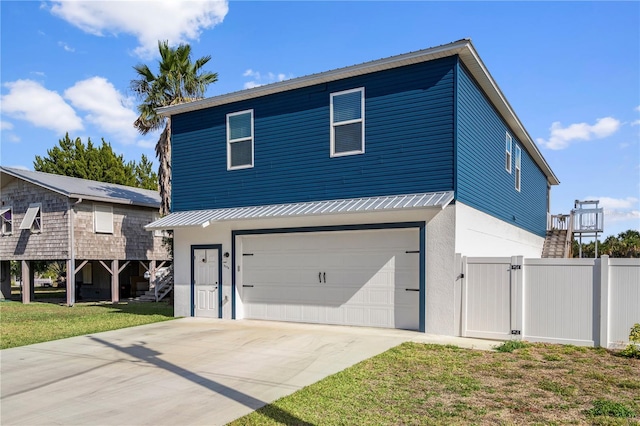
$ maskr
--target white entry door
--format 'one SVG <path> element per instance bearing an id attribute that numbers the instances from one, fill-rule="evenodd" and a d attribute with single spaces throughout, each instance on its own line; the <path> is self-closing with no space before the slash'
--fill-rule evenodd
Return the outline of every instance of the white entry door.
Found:
<path id="1" fill-rule="evenodd" d="M 339 231 L 247 236 L 242 238 L 242 280 L 240 289 L 244 318 L 286 321 L 409 329 L 419 329 L 419 232 L 415 229 L 387 230 Z"/>
<path id="2" fill-rule="evenodd" d="M 194 251 L 194 313 L 195 317 L 208 317 L 217 318 L 218 314 L 219 270 L 220 266 L 218 262 L 219 254 L 217 249 L 198 249 Z"/>

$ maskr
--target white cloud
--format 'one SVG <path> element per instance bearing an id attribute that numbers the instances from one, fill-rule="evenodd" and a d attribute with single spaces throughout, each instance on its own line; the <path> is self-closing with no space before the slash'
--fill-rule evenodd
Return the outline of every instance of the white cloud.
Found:
<path id="1" fill-rule="evenodd" d="M 75 52 L 75 48 L 70 47 L 67 43 L 60 41 L 59 40 L 58 45 L 61 47 L 66 51 L 69 52 Z"/>
<path id="2" fill-rule="evenodd" d="M 4 139 L 12 143 L 16 144 L 21 142 L 21 141 L 20 137 L 12 133 L 6 134 Z"/>
<path id="3" fill-rule="evenodd" d="M 600 206 L 606 209 L 630 209 L 635 207 L 640 209 L 640 200 L 635 197 L 618 198 L 604 197 L 587 197 L 587 199 L 592 200 L 599 200 Z"/>
<path id="4" fill-rule="evenodd" d="M 7 121 L 2 120 L 1 122 L 0 120 L 0 130 L 10 130 L 14 128 L 13 124 Z"/>
<path id="5" fill-rule="evenodd" d="M 155 148 L 157 141 L 157 137 L 155 141 L 151 139 L 139 140 L 136 144 L 137 146 L 148 149 Z"/>
<path id="6" fill-rule="evenodd" d="M 21 165 L 12 165 L 10 166 L 6 166 L 8 167 L 16 169 L 27 170 L 27 171 L 30 170 L 27 166 Z"/>
<path id="7" fill-rule="evenodd" d="M 260 86 L 271 83 L 278 82 L 288 79 L 293 78 L 292 74 L 287 75 L 283 73 L 274 74 L 273 72 L 269 72 L 265 74 L 261 74 L 260 72 L 252 70 L 253 69 L 248 69 L 243 73 L 243 77 L 249 77 L 253 80 L 244 83 L 244 89 L 248 89 Z"/>
<path id="8" fill-rule="evenodd" d="M 640 112 L 640 105 L 639 105 L 633 109 L 637 110 L 636 111 Z"/>
<path id="9" fill-rule="evenodd" d="M 61 134 L 83 129 L 82 120 L 57 92 L 49 90 L 37 82 L 30 80 L 19 80 L 12 82 L 8 82 L 3 85 L 9 89 L 9 93 L 2 95 L 0 102 L 2 109 L 2 113 L 15 118 L 27 121 L 36 126 L 49 129 Z"/>
<path id="10" fill-rule="evenodd" d="M 134 1 L 52 1 L 51 13 L 88 33 L 98 36 L 125 34 L 130 34 L 136 37 L 139 45 L 133 53 L 144 58 L 151 58 L 157 53 L 157 40 L 168 40 L 171 45 L 197 40 L 202 31 L 213 27 L 222 22 L 228 12 L 228 1 L 197 0 L 183 1 L 159 0 L 151 2 L 132 0 Z"/>
<path id="11" fill-rule="evenodd" d="M 631 126 L 635 126 L 640 125 L 640 119 L 636 120 L 632 122 L 631 121 Z"/>
<path id="12" fill-rule="evenodd" d="M 133 124 L 138 115 L 132 108 L 133 103 L 132 99 L 123 96 L 109 81 L 102 77 L 93 77 L 79 82 L 64 91 L 64 97 L 69 100 L 76 109 L 87 112 L 85 119 L 107 133 L 116 137 L 118 143 L 129 144 L 136 142 L 138 133 Z"/>
<path id="13" fill-rule="evenodd" d="M 585 199 L 592 200 L 599 200 L 599 207 L 604 208 L 604 217 L 605 223 L 610 222 L 616 222 L 630 220 L 636 220 L 640 219 L 640 198 L 630 196 L 625 198 L 600 197 L 590 196 Z"/>
<path id="14" fill-rule="evenodd" d="M 573 142 L 590 140 L 594 138 L 603 138 L 611 135 L 617 131 L 621 125 L 620 121 L 612 117 L 598 118 L 593 125 L 586 123 L 578 123 L 572 124 L 564 128 L 560 122 L 553 122 L 550 129 L 550 136 L 548 140 L 541 138 L 536 139 L 538 144 L 549 149 L 556 150 L 566 149 Z"/>

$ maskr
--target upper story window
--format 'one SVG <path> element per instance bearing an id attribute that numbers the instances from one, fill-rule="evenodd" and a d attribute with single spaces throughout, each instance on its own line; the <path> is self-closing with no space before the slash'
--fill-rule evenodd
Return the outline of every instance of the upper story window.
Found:
<path id="1" fill-rule="evenodd" d="M 511 170 L 512 158 L 512 145 L 513 147 L 512 137 L 507 133 L 506 132 L 505 145 L 505 168 L 508 173 L 511 173 L 512 169 Z"/>
<path id="2" fill-rule="evenodd" d="M 12 207 L 3 207 L 0 211 L 0 231 L 2 235 L 11 235 L 13 227 L 12 214 Z"/>
<path id="3" fill-rule="evenodd" d="M 38 233 L 42 232 L 42 220 L 41 203 L 31 203 L 28 209 L 19 228 L 20 230 L 24 230 L 28 229 L 34 233 Z"/>
<path id="4" fill-rule="evenodd" d="M 113 209 L 111 205 L 106 205 L 94 204 L 94 233 L 100 233 L 113 234 L 114 230 L 113 221 Z"/>
<path id="5" fill-rule="evenodd" d="M 364 88 L 359 88 L 340 92 L 332 93 L 330 99 L 331 142 L 331 157 L 364 153 L 365 148 L 364 141 L 364 117 L 365 113 L 364 100 Z"/>
<path id="6" fill-rule="evenodd" d="M 522 190 L 521 189 L 521 148 L 517 145 L 516 144 L 515 151 L 515 189 L 518 191 Z"/>
<path id="7" fill-rule="evenodd" d="M 253 109 L 239 112 L 227 114 L 226 118 L 227 122 L 227 169 L 230 170 L 248 168 L 253 167 L 254 157 L 254 130 Z"/>

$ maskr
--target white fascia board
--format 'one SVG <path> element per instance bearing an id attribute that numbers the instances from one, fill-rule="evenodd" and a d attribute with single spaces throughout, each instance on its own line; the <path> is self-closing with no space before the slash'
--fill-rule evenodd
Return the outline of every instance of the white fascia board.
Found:
<path id="1" fill-rule="evenodd" d="M 470 42 L 466 49 L 459 55 L 462 61 L 506 121 L 509 126 L 515 133 L 531 155 L 536 163 L 542 170 L 545 174 L 550 184 L 557 186 L 560 182 L 542 155 L 537 146 L 523 125 L 506 98 L 479 56 L 473 45 Z"/>
<path id="2" fill-rule="evenodd" d="M 455 42 L 440 46 L 408 53 L 337 69 L 256 87 L 186 103 L 159 108 L 155 111 L 160 115 L 168 116 L 230 103 L 264 96 L 351 77 L 437 59 L 457 54 L 470 43 L 470 39 L 463 39 Z"/>

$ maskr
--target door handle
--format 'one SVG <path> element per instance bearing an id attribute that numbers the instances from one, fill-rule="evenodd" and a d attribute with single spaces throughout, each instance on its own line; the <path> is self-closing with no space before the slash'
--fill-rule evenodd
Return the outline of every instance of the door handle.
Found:
<path id="1" fill-rule="evenodd" d="M 243 289 L 245 287 L 253 288 L 255 286 L 253 285 L 243 285 Z"/>
<path id="2" fill-rule="evenodd" d="M 405 291 L 412 291 L 417 292 L 421 291 L 419 289 L 405 288 Z"/>
<path id="3" fill-rule="evenodd" d="M 322 283 L 322 277 L 321 279 L 322 274 L 320 271 L 318 276 L 319 280 L 319 283 Z"/>
<path id="4" fill-rule="evenodd" d="M 324 272 L 323 275 L 324 283 L 326 283 L 326 272 Z"/>

